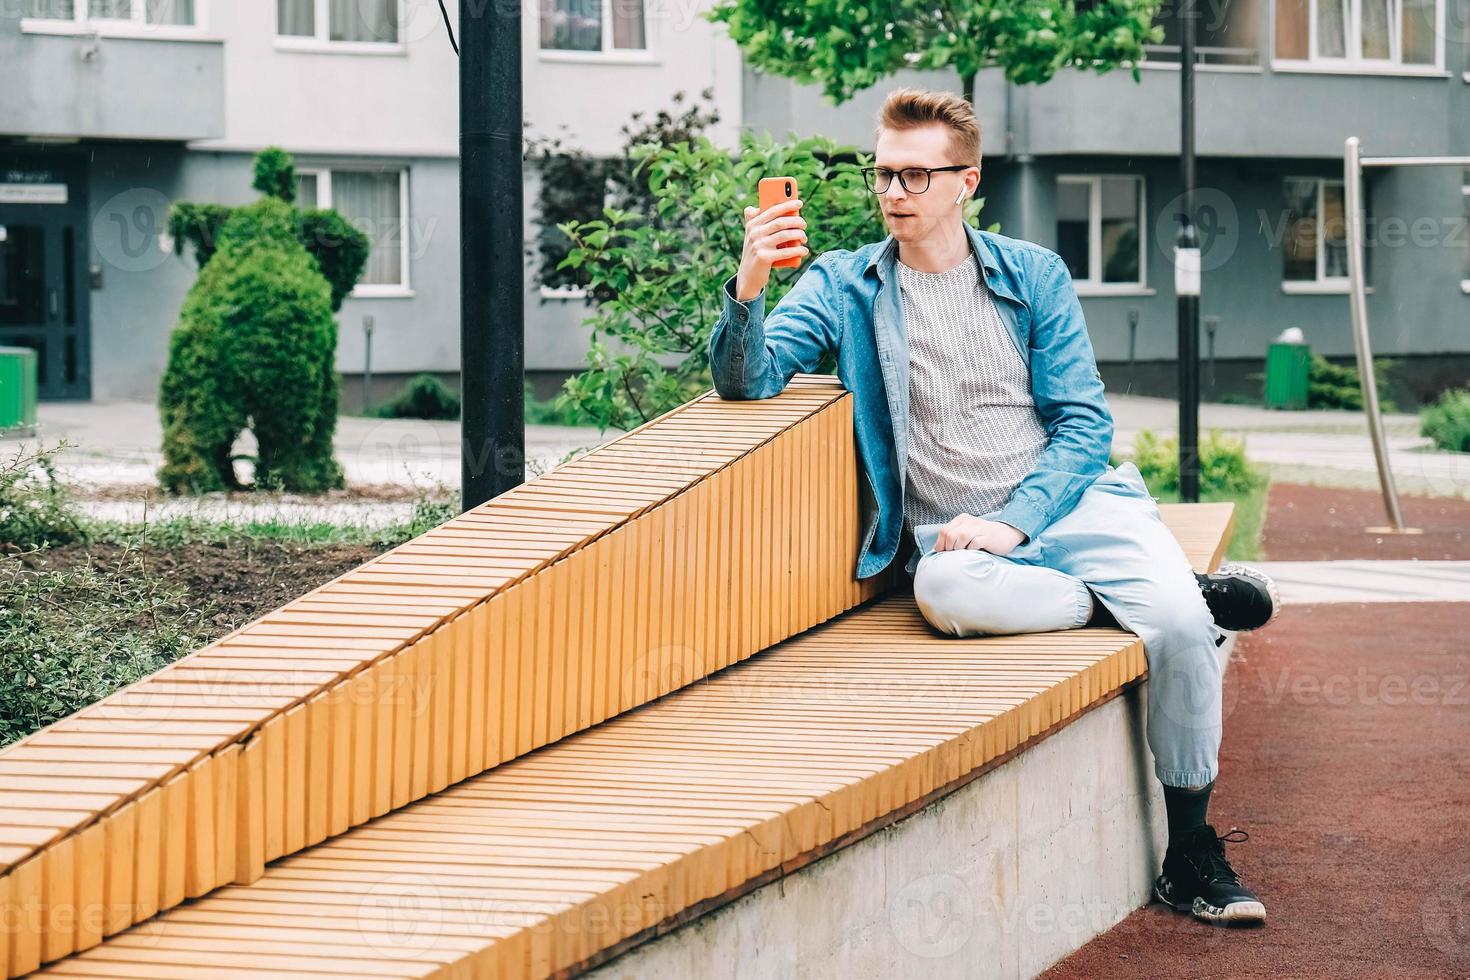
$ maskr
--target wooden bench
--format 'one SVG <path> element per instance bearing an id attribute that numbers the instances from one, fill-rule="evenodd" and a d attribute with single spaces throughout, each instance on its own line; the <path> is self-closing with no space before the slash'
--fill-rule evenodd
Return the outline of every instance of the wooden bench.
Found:
<path id="1" fill-rule="evenodd" d="M 0 957 L 12 977 L 45 963 L 54 975 L 188 977 L 337 972 L 361 976 L 554 976 L 598 963 L 926 805 L 1139 680 L 1146 669 L 1140 641 L 1115 629 L 965 640 L 940 637 L 917 615 L 900 569 L 861 583 L 852 579 L 858 540 L 850 399 L 832 377 L 800 374 L 780 397 L 727 403 L 712 393 L 395 549 L 149 678 L 0 752 L 0 843 L 11 862 L 0 886 L 11 922 Z M 1162 507 L 1197 568 L 1213 567 L 1227 538 L 1231 504 Z"/>

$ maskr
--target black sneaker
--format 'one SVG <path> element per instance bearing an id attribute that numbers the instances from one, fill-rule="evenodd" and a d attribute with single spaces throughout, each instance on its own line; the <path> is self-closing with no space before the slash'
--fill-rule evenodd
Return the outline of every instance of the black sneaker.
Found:
<path id="1" fill-rule="evenodd" d="M 1258 569 L 1239 563 L 1224 563 L 1216 572 L 1207 574 L 1194 573 L 1217 627 L 1232 631 L 1246 631 L 1258 629 L 1268 624 L 1279 614 L 1282 604 L 1279 592 L 1273 580 Z"/>
<path id="2" fill-rule="evenodd" d="M 1228 925 L 1265 922 L 1265 909 L 1258 897 L 1242 884 L 1224 856 L 1224 843 L 1242 842 L 1250 836 L 1244 831 L 1233 828 L 1226 835 L 1217 836 L 1213 827 L 1207 824 L 1175 841 L 1171 841 L 1164 858 L 1162 870 L 1154 885 L 1154 894 L 1157 899 L 1177 911 L 1190 913 L 1203 921 Z"/>

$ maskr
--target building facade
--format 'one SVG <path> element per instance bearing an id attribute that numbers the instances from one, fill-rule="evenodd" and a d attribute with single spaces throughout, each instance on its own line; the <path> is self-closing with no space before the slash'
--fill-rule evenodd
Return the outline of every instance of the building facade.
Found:
<path id="1" fill-rule="evenodd" d="M 23 0 L 0 8 L 0 59 L 9 69 L 0 97 L 0 342 L 39 348 L 45 399 L 154 399 L 182 299 L 198 272 L 192 257 L 176 255 L 164 229 L 172 201 L 248 203 L 253 153 L 274 144 L 295 154 L 301 204 L 336 207 L 370 235 L 368 271 L 339 314 L 344 406 L 362 402 L 361 375 L 370 370 L 376 400 L 419 371 L 454 379 L 459 352 L 458 67 L 433 0 L 281 0 L 267 5 L 205 0 Z M 1197 95 L 1197 193 L 1203 254 L 1204 394 L 1247 388 L 1272 337 L 1295 325 L 1322 354 L 1350 355 L 1342 213 L 1342 140 L 1356 134 L 1368 156 L 1470 155 L 1470 17 L 1450 0 L 1256 0 L 1201 6 Z M 977 79 L 976 102 L 982 122 L 982 224 L 1059 250 L 1072 270 L 1109 388 L 1168 394 L 1176 335 L 1172 256 L 1178 193 L 1178 47 L 1157 46 L 1135 82 L 1126 68 L 1100 75 L 1067 69 L 1043 86 L 1012 86 L 991 69 Z M 720 116 L 710 138 L 733 147 L 740 128 L 830 136 L 870 151 L 875 113 L 887 89 L 899 83 L 958 89 L 958 79 L 943 73 L 904 73 L 836 108 L 814 89 L 752 71 L 721 29 L 699 16 L 705 6 L 545 0 L 523 19 L 526 134 L 557 134 L 594 156 L 617 155 L 632 114 L 667 107 L 670 92 L 711 90 Z M 1411 360 L 1424 387 L 1465 382 L 1470 362 L 1470 171 L 1440 167 L 1374 170 L 1367 173 L 1368 305 L 1376 353 Z M 526 369 L 544 395 L 584 364 L 586 302 L 573 291 L 540 289 L 527 252 Z M 527 166 L 526 239 L 534 241 L 539 172 Z"/>

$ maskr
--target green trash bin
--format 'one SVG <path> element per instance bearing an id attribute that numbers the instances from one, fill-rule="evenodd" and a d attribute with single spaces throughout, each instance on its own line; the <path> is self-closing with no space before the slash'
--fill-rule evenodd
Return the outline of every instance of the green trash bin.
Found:
<path id="1" fill-rule="evenodd" d="M 36 420 L 37 374 L 37 355 L 34 349 L 26 347 L 7 347 L 0 347 L 0 432 L 22 429 L 34 431 Z"/>
<path id="2" fill-rule="evenodd" d="M 1305 343 L 1275 342 L 1268 347 L 1265 382 L 1265 407 L 1280 409 L 1306 409 L 1308 404 L 1311 352 L 1310 347 Z"/>

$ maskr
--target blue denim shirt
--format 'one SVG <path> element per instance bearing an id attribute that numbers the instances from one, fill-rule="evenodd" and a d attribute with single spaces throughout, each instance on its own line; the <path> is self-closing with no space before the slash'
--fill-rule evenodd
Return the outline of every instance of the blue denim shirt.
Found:
<path id="1" fill-rule="evenodd" d="M 854 429 L 865 480 L 859 482 L 861 523 L 865 530 L 854 577 L 866 578 L 886 570 L 904 540 L 903 511 L 908 443 L 909 352 L 895 267 L 898 243 L 891 234 L 880 242 L 826 252 L 815 260 L 771 312 L 764 311 L 765 291 L 743 303 L 734 298 L 735 275 L 723 282 L 723 308 L 708 343 L 711 373 L 716 392 L 725 399 L 760 399 L 779 395 L 796 372 L 813 373 L 827 350 L 836 354 L 838 378 L 854 396 Z M 1029 364 L 1032 395 L 1049 439 L 1035 466 L 994 516 L 1032 538 L 1050 522 L 1068 512 L 1095 478 L 1107 470 L 1114 428 L 1079 301 L 1066 265 L 1055 252 L 1042 246 L 965 225 L 971 245 L 1015 344 Z"/>

